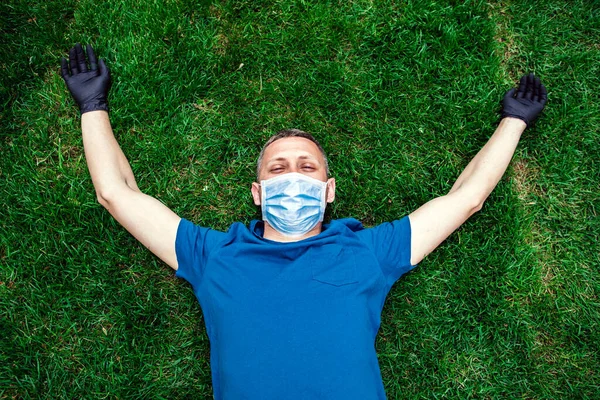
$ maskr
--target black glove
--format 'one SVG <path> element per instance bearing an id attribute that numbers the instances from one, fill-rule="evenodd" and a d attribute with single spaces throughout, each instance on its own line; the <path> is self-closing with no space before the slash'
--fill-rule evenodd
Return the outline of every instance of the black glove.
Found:
<path id="1" fill-rule="evenodd" d="M 509 117 L 517 118 L 523 120 L 528 127 L 541 113 L 547 101 L 547 90 L 537 77 L 531 73 L 521 78 L 518 89 L 514 88 L 508 91 L 503 98 L 503 108 L 501 113 L 502 118 Z"/>
<path id="2" fill-rule="evenodd" d="M 89 60 L 90 68 L 88 69 L 85 56 L 81 44 L 77 43 L 69 52 L 69 61 L 71 72 L 69 75 L 69 66 L 64 56 L 61 60 L 61 74 L 71 94 L 80 107 L 81 114 L 92 111 L 99 110 L 104 110 L 108 112 L 108 93 L 111 83 L 110 72 L 103 59 L 98 62 L 91 45 L 87 44 L 87 55 Z"/>

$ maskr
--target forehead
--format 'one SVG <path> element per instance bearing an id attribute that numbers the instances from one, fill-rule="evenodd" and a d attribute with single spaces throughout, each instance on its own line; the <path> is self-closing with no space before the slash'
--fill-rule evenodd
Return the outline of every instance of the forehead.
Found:
<path id="1" fill-rule="evenodd" d="M 315 143 L 308 139 L 300 137 L 289 137 L 280 139 L 279 139 L 272 143 L 265 149 L 264 160 L 268 162 L 273 159 L 282 157 L 285 158 L 293 158 L 301 156 L 310 156 L 323 164 L 324 159 L 319 149 Z"/>

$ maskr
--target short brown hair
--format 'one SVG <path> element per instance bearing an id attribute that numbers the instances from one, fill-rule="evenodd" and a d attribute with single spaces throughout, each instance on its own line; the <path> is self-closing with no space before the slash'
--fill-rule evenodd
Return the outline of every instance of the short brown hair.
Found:
<path id="1" fill-rule="evenodd" d="M 266 149 L 269 145 L 277 140 L 284 138 L 293 137 L 301 137 L 309 140 L 313 142 L 317 146 L 321 153 L 324 159 L 327 176 L 329 177 L 329 169 L 327 157 L 324 150 L 320 144 L 310 133 L 297 129 L 286 129 L 280 131 L 276 134 L 270 137 L 264 145 L 260 153 L 257 163 L 257 169 L 256 171 L 257 181 L 260 181 L 260 171 L 263 159 L 264 154 Z"/>

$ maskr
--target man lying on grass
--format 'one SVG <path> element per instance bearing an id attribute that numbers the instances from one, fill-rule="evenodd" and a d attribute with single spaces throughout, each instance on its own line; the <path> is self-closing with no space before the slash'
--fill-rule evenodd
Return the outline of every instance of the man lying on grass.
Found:
<path id="1" fill-rule="evenodd" d="M 522 133 L 540 114 L 547 100 L 546 88 L 532 74 L 522 77 L 518 89 L 509 90 L 503 100 L 502 119 L 493 135 L 460 175 L 448 194 L 430 201 L 403 218 L 366 229 L 355 219 L 342 219 L 323 224 L 324 208 L 335 199 L 335 179 L 330 177 L 325 152 L 310 134 L 297 130 L 285 130 L 270 138 L 261 151 L 257 167 L 257 181 L 250 186 L 253 202 L 262 209 L 262 221 L 252 221 L 249 227 L 235 222 L 226 233 L 198 226 L 178 216 L 160 202 L 139 190 L 128 162 L 114 137 L 109 120 L 107 97 L 110 84 L 109 70 L 103 61 L 98 62 L 91 47 L 87 45 L 87 58 L 80 44 L 69 51 L 69 62 L 62 58 L 62 75 L 69 90 L 80 107 L 85 155 L 99 202 L 137 239 L 191 284 L 203 311 L 211 347 L 211 363 L 214 397 L 218 399 L 384 399 L 385 395 L 374 345 L 384 301 L 394 282 L 414 267 L 482 206 L 508 166 Z"/>

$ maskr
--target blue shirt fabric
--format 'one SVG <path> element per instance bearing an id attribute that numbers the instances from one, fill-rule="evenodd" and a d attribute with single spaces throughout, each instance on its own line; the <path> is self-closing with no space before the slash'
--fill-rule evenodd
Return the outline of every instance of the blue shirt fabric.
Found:
<path id="1" fill-rule="evenodd" d="M 334 220 L 324 225 L 321 234 L 297 242 L 281 243 L 263 238 L 264 225 L 262 221 L 252 221 L 249 227 L 235 222 L 226 233 L 200 227 L 182 218 L 176 236 L 177 276 L 187 280 L 192 286 L 203 312 L 211 349 L 210 360 L 214 399 L 356 399 L 365 400 L 386 398 L 375 349 L 375 339 L 385 298 L 395 281 L 415 266 L 410 266 L 410 223 L 408 217 L 366 229 L 355 219 Z"/>

